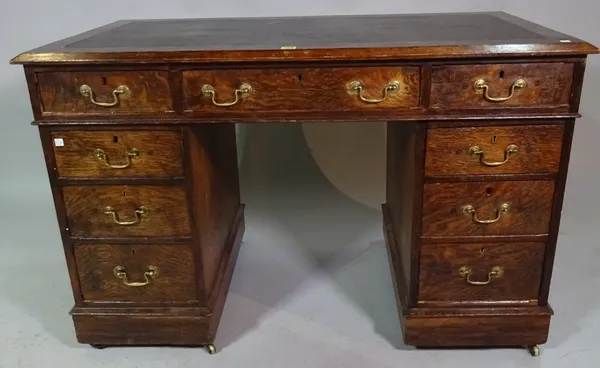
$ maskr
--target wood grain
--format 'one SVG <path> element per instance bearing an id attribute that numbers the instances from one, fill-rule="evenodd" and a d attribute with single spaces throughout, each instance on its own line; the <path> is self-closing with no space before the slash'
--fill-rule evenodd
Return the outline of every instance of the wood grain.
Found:
<path id="1" fill-rule="evenodd" d="M 511 301 L 518 301 L 537 300 L 539 291 L 545 248 L 545 243 L 526 243 L 512 242 L 510 243 L 486 243 L 423 245 L 420 252 L 419 295 L 419 302 L 438 301 L 455 301 L 484 302 L 488 304 L 495 301 L 505 304 Z M 468 283 L 465 277 L 461 276 L 458 271 L 461 267 L 467 267 L 472 270 L 470 281 L 488 281 L 488 274 L 496 265 L 504 270 L 504 274 L 500 277 L 493 277 L 488 285 L 473 285 Z"/>
<path id="2" fill-rule="evenodd" d="M 420 235 L 422 202 L 423 178 L 423 166 L 426 129 L 424 124 L 391 122 L 387 124 L 386 208 L 389 222 L 384 225 L 391 227 L 388 242 L 388 247 L 396 247 L 389 252 L 395 254 L 400 263 L 395 265 L 393 272 L 402 273 L 402 278 L 399 274 L 397 279 L 407 283 L 402 287 L 409 292 L 401 294 L 406 297 L 405 304 L 412 305 L 416 303 L 418 266 L 418 244 Z"/>
<path id="3" fill-rule="evenodd" d="M 184 128 L 185 143 L 189 162 L 187 176 L 190 196 L 189 201 L 195 225 L 193 229 L 202 264 L 201 269 L 204 284 L 199 287 L 210 296 L 215 285 L 227 241 L 240 208 L 240 203 L 235 126 L 231 124 L 206 124 Z"/>
<path id="4" fill-rule="evenodd" d="M 225 246 L 216 281 L 217 285 L 211 293 L 209 305 L 200 307 L 180 306 L 167 307 L 163 306 L 147 306 L 146 304 L 126 305 L 114 303 L 101 305 L 87 306 L 73 308 L 72 314 L 79 343 L 113 345 L 176 345 L 193 346 L 214 343 L 219 323 L 226 299 L 245 229 L 244 222 L 243 205 L 238 210 Z"/>
<path id="5" fill-rule="evenodd" d="M 398 314 L 402 323 L 403 321 L 402 315 L 404 310 L 413 300 L 409 301 L 409 289 L 413 284 L 417 284 L 410 276 L 411 273 L 403 270 L 408 267 L 412 269 L 412 258 L 403 259 L 400 253 L 400 247 L 395 235 L 391 218 L 390 211 L 388 204 L 382 204 L 383 224 L 384 237 L 392 279 L 397 306 Z"/>
<path id="6" fill-rule="evenodd" d="M 447 237 L 466 236 L 548 234 L 549 226 L 555 184 L 551 181 L 520 181 L 508 182 L 481 182 L 443 183 L 425 184 L 424 189 L 423 222 L 422 237 Z M 499 220 L 492 224 L 478 224 L 473 221 L 472 216 L 463 214 L 462 206 L 471 205 L 475 208 L 478 219 L 483 220 L 490 220 L 497 217 L 497 211 L 503 203 L 510 203 L 510 211 L 501 215 Z"/>
<path id="7" fill-rule="evenodd" d="M 563 125 L 522 125 L 524 126 L 446 128 L 428 129 L 425 168 L 426 176 L 463 175 L 472 175 L 550 173 L 555 175 L 558 171 L 562 149 Z M 480 147 L 484 153 L 484 161 L 489 162 L 501 162 L 505 160 L 506 148 L 510 145 L 515 145 L 519 148 L 516 153 L 510 156 L 508 162 L 500 166 L 491 167 L 482 164 L 480 155 L 474 155 L 469 152 L 470 148 L 474 146 Z"/>
<path id="8" fill-rule="evenodd" d="M 91 315 L 79 314 L 73 316 L 78 343 L 115 346 L 126 345 L 172 345 L 197 346 L 212 343 L 215 337 L 209 335 L 209 327 L 210 317 L 201 315 L 175 316 L 166 311 L 161 314 L 150 315 L 142 314 L 121 314 Z"/>
<path id="9" fill-rule="evenodd" d="M 578 114 L 586 55 L 599 52 L 594 45 L 503 13 L 490 13 L 122 21 L 27 52 L 11 61 L 24 65 L 35 123 L 43 126 L 40 131 L 76 305 L 72 313 L 80 343 L 116 345 L 198 345 L 214 342 L 243 232 L 243 207 L 240 203 L 234 123 L 329 121 L 388 122 L 387 204 L 385 210 L 385 233 L 406 343 L 423 346 L 502 346 L 545 342 L 551 313 L 547 303 L 574 121 Z M 169 287 L 129 292 L 113 281 L 109 264 L 123 262 L 136 282 L 156 253 L 167 274 Z M 115 161 L 140 141 L 152 148 L 128 170 L 113 175 L 91 159 L 88 145 L 102 145 Z M 464 288 L 465 279 L 446 279 L 461 262 L 473 262 L 473 278 L 486 277 L 486 269 L 496 261 L 507 262 L 504 278 L 493 280 L 486 292 Z M 489 172 L 466 154 L 472 137 L 495 160 L 502 156 L 506 140 L 517 142 L 520 152 L 506 164 Z M 203 83 L 213 84 L 219 101 L 229 101 L 242 81 L 253 85 L 253 94 L 231 107 L 215 107 L 201 92 Z M 476 78 L 485 78 L 493 97 L 506 95 L 516 78 L 526 78 L 527 87 L 505 103 L 488 102 L 472 88 Z M 97 107 L 78 92 L 83 83 L 92 86 L 99 101 L 109 102 L 116 87 L 126 83 L 133 93 L 114 107 Z M 396 78 L 403 86 L 380 104 L 365 104 L 347 86 L 354 79 L 364 84 L 364 97 L 381 98 L 383 86 Z M 463 205 L 472 204 L 481 220 L 492 218 L 503 202 L 509 202 L 512 209 L 495 224 L 477 225 L 460 211 Z M 118 226 L 103 212 L 106 205 L 114 207 L 122 221 L 134 220 L 134 210 L 143 204 L 151 209 L 138 225 Z M 53 147 L 53 138 L 77 137 L 74 152 Z M 174 269 L 186 269 L 185 276 L 175 275 Z M 497 137 L 497 144 L 486 143 L 492 135 Z"/>
<path id="10" fill-rule="evenodd" d="M 552 214 L 550 225 L 551 232 L 549 237 L 547 249 L 545 257 L 542 283 L 540 293 L 540 305 L 547 305 L 550 290 L 550 286 L 554 265 L 554 261 L 559 234 L 565 190 L 567 181 L 575 124 L 575 120 L 571 120 L 566 123 L 563 145 L 563 151 L 560 163 L 560 170 L 556 180 L 556 188 L 553 201 Z"/>
<path id="11" fill-rule="evenodd" d="M 416 143 L 416 125 L 392 123 L 387 124 L 387 163 L 386 208 L 389 218 L 391 229 L 395 242 L 389 243 L 390 247 L 398 247 L 394 251 L 398 256 L 399 264 L 395 264 L 398 273 L 402 273 L 400 280 L 407 283 L 403 286 L 406 290 L 410 289 L 410 274 L 413 266 L 411 261 L 413 216 L 414 205 L 417 205 L 414 194 L 416 188 L 414 184 L 415 164 L 414 154 Z"/>
<path id="12" fill-rule="evenodd" d="M 81 237 L 158 236 L 179 236 L 190 235 L 190 227 L 185 190 L 181 187 L 171 186 L 150 186 L 113 185 L 109 186 L 70 186 L 62 188 L 71 235 Z M 148 212 L 141 216 L 141 220 L 136 224 L 128 226 L 119 225 L 114 222 L 112 216 L 104 213 L 106 206 L 112 207 L 118 215 L 119 221 L 135 221 L 135 210 L 143 206 L 148 207 Z"/>
<path id="13" fill-rule="evenodd" d="M 525 346 L 546 343 L 550 321 L 550 316 L 532 316 L 493 316 L 471 317 L 443 317 L 425 318 L 413 317 L 406 320 L 406 328 L 404 336 L 404 344 L 422 347 L 453 347 L 518 346 Z"/>
<path id="14" fill-rule="evenodd" d="M 55 181 L 55 157 L 52 151 L 52 146 L 50 143 L 50 130 L 44 127 L 39 127 L 38 129 L 44 155 L 48 178 L 50 179 L 50 184 L 58 228 L 62 242 L 65 259 L 73 295 L 76 307 L 82 305 L 83 299 L 73 251 L 73 245 L 70 239 L 68 220 L 61 188 Z"/>
<path id="15" fill-rule="evenodd" d="M 82 244 L 74 247 L 75 255 L 83 296 L 86 301 L 141 302 L 155 302 L 174 303 L 184 301 L 198 300 L 192 248 L 188 245 L 179 244 L 175 245 L 123 244 Z M 113 274 L 113 270 L 117 265 L 125 268 L 128 282 L 145 282 L 144 274 L 150 265 L 158 268 L 158 276 L 149 279 L 149 284 L 139 287 L 126 286 L 123 279 L 119 279 Z"/>
<path id="16" fill-rule="evenodd" d="M 455 108 L 464 109 L 474 108 L 501 109 L 534 106 L 538 108 L 559 106 L 568 109 L 574 68 L 573 63 L 558 63 L 520 64 L 511 64 L 440 66 L 434 67 L 432 72 L 431 101 L 431 107 L 437 109 L 451 109 Z M 504 102 L 490 102 L 483 98 L 483 94 L 475 91 L 474 84 L 479 78 L 484 79 L 489 88 L 489 96 L 494 97 L 507 97 L 514 82 L 522 77 L 526 82 L 526 87 L 515 93 L 513 97 Z"/>
<path id="17" fill-rule="evenodd" d="M 59 177 L 87 177 L 91 178 L 100 177 L 174 177 L 183 175 L 181 138 L 178 131 L 132 131 L 110 130 L 90 130 L 76 131 L 57 131 L 51 132 L 52 143 L 61 140 L 63 146 L 52 144 L 56 161 L 57 173 Z M 134 149 L 140 150 L 140 155 L 130 159 L 131 163 L 129 167 L 122 169 L 112 168 L 108 165 L 123 165 L 129 162 L 127 154 Z M 94 155 L 95 149 L 102 149 L 106 155 L 107 160 L 100 160 Z"/>
<path id="18" fill-rule="evenodd" d="M 210 336 L 216 336 L 221 319 L 233 275 L 237 261 L 245 230 L 244 205 L 240 205 L 236 214 L 233 225 L 226 241 L 222 255 L 221 260 L 217 274 L 215 278 L 209 299 L 209 307 L 212 312 L 208 331 Z"/>
<path id="19" fill-rule="evenodd" d="M 77 115 L 87 113 L 93 113 L 111 116 L 127 114 L 140 114 L 156 112 L 164 113 L 173 111 L 167 71 L 149 71 L 143 70 L 131 72 L 125 72 L 117 69 L 111 71 L 91 72 L 86 71 L 74 72 L 41 72 L 37 74 L 39 93 L 41 97 L 42 109 L 43 114 Z M 99 102 L 105 102 L 109 103 L 114 101 L 112 92 L 121 85 L 126 85 L 130 91 L 130 95 L 126 98 L 120 97 L 117 105 L 113 107 L 102 107 L 91 103 L 89 98 L 80 94 L 79 89 L 84 83 L 93 89 L 95 99 Z"/>
<path id="20" fill-rule="evenodd" d="M 366 110 L 376 110 L 418 107 L 420 76 L 418 67 L 397 66 L 387 67 L 376 67 L 346 68 L 323 68 L 281 69 L 277 68 L 259 69 L 245 69 L 191 70 L 183 71 L 183 85 L 185 104 L 185 109 L 189 111 L 215 112 L 272 111 L 344 111 L 349 109 Z M 235 91 L 244 83 L 252 85 L 252 93 L 231 107 L 219 107 L 214 105 L 209 97 L 203 95 L 201 86 L 208 84 L 214 87 L 217 102 L 229 102 L 235 100 Z M 363 94 L 364 98 L 379 99 L 383 97 L 383 90 L 386 85 L 394 81 L 399 81 L 400 89 L 388 93 L 388 97 L 382 103 L 366 103 L 359 100 L 356 92 L 349 92 L 349 84 L 353 81 L 360 81 L 363 86 Z"/>

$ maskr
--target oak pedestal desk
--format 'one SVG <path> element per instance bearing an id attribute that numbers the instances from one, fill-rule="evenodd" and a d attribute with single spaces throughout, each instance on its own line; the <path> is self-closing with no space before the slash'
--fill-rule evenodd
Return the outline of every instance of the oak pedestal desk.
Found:
<path id="1" fill-rule="evenodd" d="M 528 346 L 534 356 L 547 338 L 552 311 L 548 297 L 574 125 L 577 117 L 587 55 L 599 52 L 596 46 L 504 13 L 439 14 L 226 19 L 123 20 L 19 55 L 11 62 L 24 65 L 34 117 L 40 133 L 75 301 L 72 313 L 79 342 L 101 347 L 108 345 L 204 345 L 211 352 L 244 230 L 244 205 L 240 204 L 234 123 L 260 122 L 387 121 L 387 203 L 383 205 L 383 222 L 405 343 L 421 347 L 476 346 Z"/>

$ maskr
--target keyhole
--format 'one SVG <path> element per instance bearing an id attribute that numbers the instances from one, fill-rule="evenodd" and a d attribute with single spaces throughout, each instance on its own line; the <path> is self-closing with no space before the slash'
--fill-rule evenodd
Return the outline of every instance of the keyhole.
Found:
<path id="1" fill-rule="evenodd" d="M 480 250 L 480 254 L 482 254 L 483 255 L 485 251 L 486 250 L 482 247 Z"/>
<path id="2" fill-rule="evenodd" d="M 118 143 L 118 136 L 113 136 L 113 141 L 114 143 Z"/>
<path id="3" fill-rule="evenodd" d="M 490 187 L 486 189 L 486 195 L 489 196 L 487 197 L 492 196 L 492 188 Z"/>
<path id="4" fill-rule="evenodd" d="M 107 83 L 107 81 L 106 77 L 101 77 L 101 83 L 102 85 L 106 85 Z"/>
<path id="5" fill-rule="evenodd" d="M 500 71 L 499 75 L 499 79 L 503 79 L 505 74 L 506 73 L 502 70 L 503 71 Z"/>
<path id="6" fill-rule="evenodd" d="M 126 196 L 126 192 L 124 189 L 121 193 L 122 196 Z"/>
<path id="7" fill-rule="evenodd" d="M 302 81 L 303 75 L 301 74 L 299 74 L 297 75 L 298 81 Z"/>
<path id="8" fill-rule="evenodd" d="M 134 256 L 136 253 L 135 249 L 132 249 L 131 251 Z"/>
<path id="9" fill-rule="evenodd" d="M 497 136 L 493 135 L 495 136 L 492 136 L 492 143 L 495 144 L 497 140 Z"/>

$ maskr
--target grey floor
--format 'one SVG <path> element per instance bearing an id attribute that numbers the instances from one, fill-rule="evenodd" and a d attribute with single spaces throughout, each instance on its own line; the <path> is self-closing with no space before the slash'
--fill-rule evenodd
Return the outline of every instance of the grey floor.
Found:
<path id="1" fill-rule="evenodd" d="M 43 189 L 36 193 L 19 193 L 2 199 L 0 210 L 1 227 L 0 282 L 0 367 L 144 367 L 418 367 L 597 367 L 600 363 L 597 333 L 600 320 L 600 247 L 595 236 L 598 226 L 597 163 L 584 159 L 590 154 L 597 158 L 598 148 L 591 140 L 600 133 L 589 126 L 576 136 L 578 144 L 597 151 L 574 154 L 551 294 L 551 303 L 555 310 L 548 343 L 542 347 L 542 356 L 534 359 L 521 349 L 463 350 L 415 350 L 402 344 L 390 272 L 382 234 L 380 212 L 355 202 L 337 191 L 323 176 L 307 149 L 299 126 L 251 125 L 241 170 L 243 199 L 247 205 L 247 230 L 221 323 L 217 343 L 220 353 L 211 357 L 200 349 L 178 348 L 112 348 L 101 351 L 77 344 L 68 311 L 73 303 L 47 182 L 35 184 Z"/>

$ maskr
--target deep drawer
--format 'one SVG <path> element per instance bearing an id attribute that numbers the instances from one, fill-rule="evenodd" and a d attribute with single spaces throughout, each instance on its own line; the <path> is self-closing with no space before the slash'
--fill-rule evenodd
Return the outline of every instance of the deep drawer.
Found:
<path id="1" fill-rule="evenodd" d="M 198 300 L 193 253 L 190 246 L 181 244 L 169 245 L 123 244 L 114 245 L 104 244 L 85 244 L 75 246 L 74 251 L 83 298 L 88 301 L 154 302 L 176 302 Z"/>
<path id="2" fill-rule="evenodd" d="M 451 301 L 464 302 L 503 302 L 536 301 L 538 297 L 545 251 L 545 243 L 526 243 L 515 242 L 509 243 L 436 244 L 423 245 L 420 252 L 419 275 L 419 302 Z"/>

